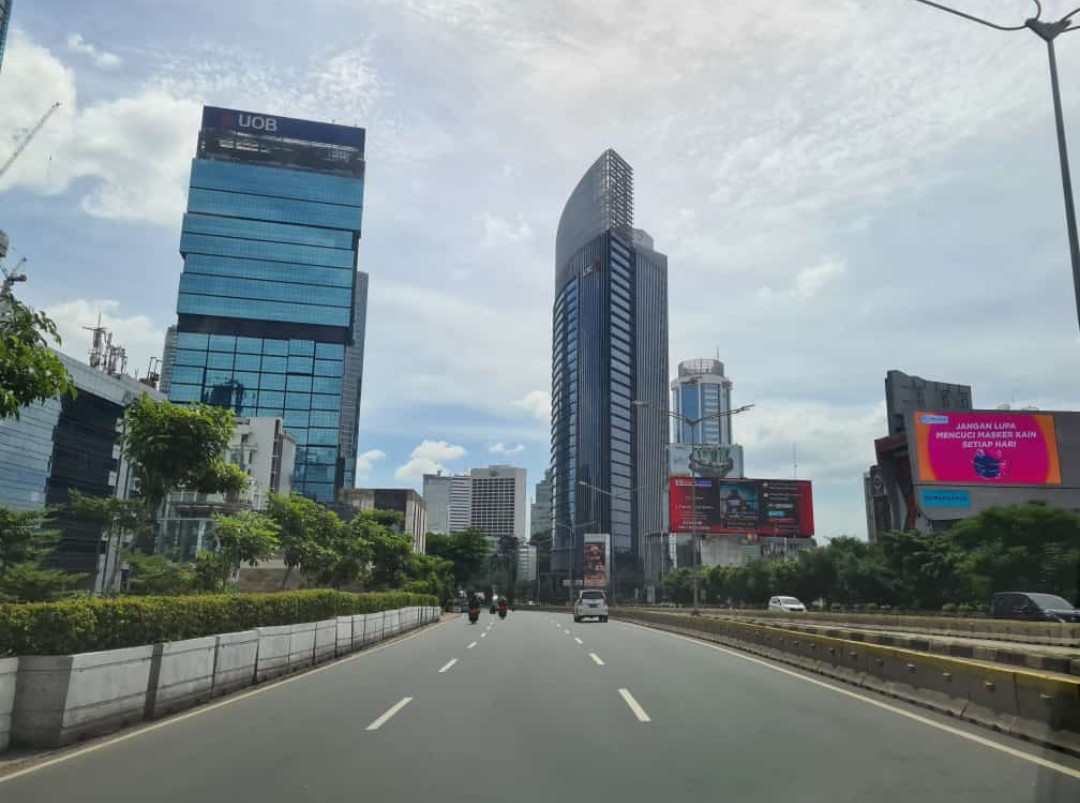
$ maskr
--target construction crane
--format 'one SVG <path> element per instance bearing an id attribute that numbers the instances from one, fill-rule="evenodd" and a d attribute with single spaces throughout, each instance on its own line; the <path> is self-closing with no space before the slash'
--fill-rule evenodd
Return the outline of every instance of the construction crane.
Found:
<path id="1" fill-rule="evenodd" d="M 45 112 L 36 124 L 22 140 L 0 168 L 0 179 L 4 175 L 38 133 L 60 106 L 60 102 L 56 102 Z"/>

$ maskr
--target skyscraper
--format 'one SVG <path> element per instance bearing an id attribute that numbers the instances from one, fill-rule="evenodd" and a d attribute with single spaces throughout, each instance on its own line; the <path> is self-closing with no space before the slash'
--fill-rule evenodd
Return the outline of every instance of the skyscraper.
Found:
<path id="1" fill-rule="evenodd" d="M 2 65 L 12 7 L 14 0 L 0 0 L 0 69 Z"/>
<path id="2" fill-rule="evenodd" d="M 675 421 L 673 443 L 732 445 L 731 419 L 730 414 L 732 383 L 724 374 L 724 365 L 720 360 L 708 359 L 697 359 L 679 362 L 676 378 L 671 382 L 672 408 L 685 418 L 692 421 L 701 419 L 705 416 L 713 416 L 693 426 L 684 421 Z"/>
<path id="3" fill-rule="evenodd" d="M 466 475 L 424 474 L 423 479 L 423 493 L 428 512 L 429 530 L 435 533 L 453 533 L 472 528 L 481 530 L 493 540 L 501 536 L 515 536 L 523 541 L 527 538 L 525 522 L 526 484 L 526 469 L 504 465 L 496 465 L 491 467 L 473 469 Z"/>
<path id="4" fill-rule="evenodd" d="M 552 441 L 553 571 L 581 578 L 584 533 L 611 533 L 614 584 L 620 595 L 658 582 L 658 568 L 647 545 L 650 536 L 664 531 L 664 493 L 667 476 L 665 448 L 668 442 L 668 370 L 667 257 L 654 249 L 651 237 L 633 226 L 633 170 L 614 150 L 607 150 L 586 172 L 564 206 L 556 238 L 556 277 L 553 313 Z"/>
<path id="5" fill-rule="evenodd" d="M 172 402 L 203 402 L 228 407 L 246 416 L 281 416 L 297 443 L 295 489 L 320 502 L 331 502 L 340 488 L 353 486 L 355 466 L 366 311 L 367 275 L 356 271 L 364 185 L 364 129 L 211 107 L 205 107 L 191 174 L 187 213 L 183 220 L 180 248 L 184 261 L 179 290 L 175 361 L 166 380 Z"/>
<path id="6" fill-rule="evenodd" d="M 534 501 L 531 506 L 530 517 L 530 535 L 551 532 L 552 508 L 552 470 L 549 468 L 545 470 L 543 478 L 536 484 Z"/>

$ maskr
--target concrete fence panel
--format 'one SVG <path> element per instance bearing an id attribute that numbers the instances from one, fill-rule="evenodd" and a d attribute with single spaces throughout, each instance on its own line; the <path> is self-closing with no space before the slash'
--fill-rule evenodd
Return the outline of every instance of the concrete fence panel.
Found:
<path id="1" fill-rule="evenodd" d="M 290 625 L 290 635 L 288 665 L 288 671 L 295 671 L 312 665 L 314 661 L 315 644 L 317 623 L 313 622 Z"/>
<path id="2" fill-rule="evenodd" d="M 154 645 L 64 656 L 20 656 L 11 737 L 12 743 L 36 747 L 56 747 L 71 743 L 85 736 L 105 733 L 141 720 L 144 716 Z"/>
<path id="3" fill-rule="evenodd" d="M 258 652 L 259 639 L 257 630 L 250 630 L 217 635 L 214 665 L 212 691 L 212 696 L 220 696 L 252 685 L 254 681 Z"/>
<path id="4" fill-rule="evenodd" d="M 352 651 L 353 629 L 353 616 L 338 616 L 336 619 L 336 656 L 342 656 Z"/>
<path id="5" fill-rule="evenodd" d="M 0 751 L 4 750 L 9 746 L 17 681 L 18 658 L 1 658 L 0 663 Z"/>
<path id="6" fill-rule="evenodd" d="M 213 689 L 217 636 L 206 637 L 154 645 L 154 650 L 148 687 L 145 714 L 146 718 L 155 718 L 199 704 L 210 699 Z"/>
<path id="7" fill-rule="evenodd" d="M 357 614 L 352 616 L 352 650 L 361 650 L 365 645 L 365 638 L 366 616 L 363 614 Z"/>
<path id="8" fill-rule="evenodd" d="M 336 635 L 337 623 L 335 619 L 327 619 L 316 623 L 314 658 L 315 663 L 320 663 L 334 657 L 336 649 Z"/>
<path id="9" fill-rule="evenodd" d="M 292 625 L 258 628 L 258 652 L 255 676 L 256 682 L 262 682 L 282 675 L 288 672 Z"/>

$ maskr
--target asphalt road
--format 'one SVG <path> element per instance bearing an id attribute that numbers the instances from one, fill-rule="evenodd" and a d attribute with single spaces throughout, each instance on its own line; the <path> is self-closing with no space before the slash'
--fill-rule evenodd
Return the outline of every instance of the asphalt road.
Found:
<path id="1" fill-rule="evenodd" d="M 16 803 L 143 803 L 331 801 L 517 803 L 586 800 L 626 802 L 692 800 L 890 803 L 1080 801 L 1080 762 L 880 697 L 863 697 L 848 687 L 691 640 L 618 622 L 574 624 L 568 615 L 520 611 L 502 621 L 484 612 L 478 626 L 458 617 L 402 640 L 248 694 L 57 756 L 55 761 L 0 778 L 0 801 Z"/>

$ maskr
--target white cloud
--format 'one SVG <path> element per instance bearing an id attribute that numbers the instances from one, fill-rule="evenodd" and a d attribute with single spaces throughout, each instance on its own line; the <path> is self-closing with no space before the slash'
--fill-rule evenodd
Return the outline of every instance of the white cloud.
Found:
<path id="1" fill-rule="evenodd" d="M 104 68 L 112 68 L 120 65 L 121 60 L 116 54 L 102 50 L 87 41 L 79 33 L 71 33 L 66 40 L 69 51 L 88 57 L 96 66 Z"/>
<path id="2" fill-rule="evenodd" d="M 158 325 L 147 316 L 140 314 L 124 316 L 119 313 L 119 302 L 112 300 L 93 300 L 77 299 L 47 306 L 45 312 L 55 321 L 62 340 L 61 351 L 82 361 L 86 362 L 91 343 L 91 333 L 85 328 L 96 326 L 100 318 L 101 325 L 112 333 L 114 345 L 122 346 L 126 350 L 128 371 L 132 376 L 137 371 L 140 376 L 145 375 L 151 357 L 161 358 L 164 340 L 165 326 Z"/>
<path id="3" fill-rule="evenodd" d="M 760 301 L 772 302 L 778 297 L 800 301 L 808 300 L 815 297 L 829 284 L 834 282 L 845 273 L 846 269 L 844 262 L 834 260 L 827 260 L 818 265 L 800 270 L 796 275 L 792 286 L 778 295 L 767 285 L 758 289 L 757 296 Z"/>
<path id="4" fill-rule="evenodd" d="M 424 474 L 431 474 L 448 470 L 444 462 L 461 459 L 467 454 L 467 450 L 462 446 L 443 441 L 424 440 L 412 450 L 409 461 L 398 467 L 394 475 L 397 480 L 419 482 Z"/>
<path id="5" fill-rule="evenodd" d="M 489 447 L 488 451 L 493 454 L 509 456 L 518 454 L 525 450 L 525 445 L 520 443 L 512 447 L 507 447 L 503 442 L 499 442 Z"/>
<path id="6" fill-rule="evenodd" d="M 550 422 L 551 412 L 551 397 L 549 391 L 541 390 L 534 390 L 529 392 L 522 398 L 513 402 L 515 407 L 525 410 L 535 417 L 538 421 L 545 422 Z"/>
<path id="7" fill-rule="evenodd" d="M 376 449 L 370 449 L 358 455 L 356 462 L 356 475 L 358 479 L 367 477 L 374 468 L 377 462 L 386 458 L 386 454 L 382 450 Z"/>
<path id="8" fill-rule="evenodd" d="M 515 220 L 510 220 L 488 213 L 481 217 L 483 228 L 482 243 L 485 248 L 494 249 L 517 245 L 532 237 L 533 231 L 520 213 Z"/>

